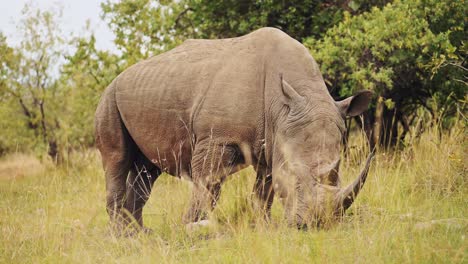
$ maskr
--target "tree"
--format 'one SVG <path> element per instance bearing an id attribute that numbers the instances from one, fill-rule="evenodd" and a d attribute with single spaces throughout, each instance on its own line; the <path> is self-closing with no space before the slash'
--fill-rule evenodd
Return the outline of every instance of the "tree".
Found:
<path id="1" fill-rule="evenodd" d="M 466 7 L 462 1 L 443 1 L 427 0 L 397 1 L 380 9 L 374 7 L 370 12 L 355 16 L 346 13 L 343 21 L 329 30 L 322 39 L 307 39 L 306 44 L 321 66 L 326 81 L 335 96 L 348 96 L 357 90 L 366 89 L 374 91 L 377 98 L 376 103 L 369 115 L 365 116 L 365 126 L 366 132 L 371 140 L 371 144 L 394 145 L 405 135 L 418 108 L 422 106 L 430 110 L 428 104 L 434 96 L 456 100 L 464 97 L 466 92 L 466 47 L 462 39 L 466 33 L 464 28 Z M 399 137 L 398 124 L 402 125 L 403 131 Z"/>
<path id="2" fill-rule="evenodd" d="M 56 80 L 57 68 L 55 68 L 61 56 L 61 50 L 60 46 L 63 42 L 57 22 L 52 15 L 58 11 L 48 11 L 42 12 L 27 5 L 23 8 L 23 19 L 18 28 L 23 37 L 18 48 L 8 47 L 5 42 L 5 37 L 1 38 L 2 54 L 6 54 L 3 58 L 0 97 L 4 103 L 12 107 L 4 110 L 10 110 L 9 114 L 3 112 L 5 126 L 11 128 L 13 124 L 18 126 L 18 120 L 24 125 L 24 130 L 29 130 L 33 136 L 35 147 L 45 146 L 49 155 L 56 160 L 59 154 L 58 144 L 56 132 L 60 127 L 60 119 L 58 115 L 61 101 L 57 99 L 58 87 Z M 22 141 L 16 143 L 22 145 Z"/>
<path id="3" fill-rule="evenodd" d="M 10 81 L 9 79 L 13 72 L 17 71 L 19 65 L 17 55 L 12 47 L 11 47 L 6 43 L 7 38 L 0 33 L 0 115 L 0 126 L 2 129 L 0 140 L 0 155 L 7 152 L 16 150 L 23 151 L 22 145 L 24 144 L 18 145 L 19 142 L 23 142 L 30 141 L 33 136 L 30 130 L 25 130 L 24 128 L 27 121 L 25 119 L 22 111 L 18 104 L 18 100 L 11 93 L 7 92 Z M 16 117 L 19 115 L 20 118 Z"/>
<path id="4" fill-rule="evenodd" d="M 61 68 L 61 76 L 60 80 L 61 90 L 64 95 L 63 97 L 66 102 L 64 110 L 67 114 L 62 117 L 62 123 L 61 136 L 63 140 L 67 142 L 67 150 L 75 149 L 79 147 L 91 147 L 94 143 L 94 113 L 101 95 L 104 90 L 110 83 L 123 69 L 122 61 L 118 56 L 107 51 L 101 51 L 96 49 L 95 44 L 96 39 L 93 33 L 88 36 L 84 36 L 74 38 L 69 42 L 72 43 L 75 50 L 72 55 L 66 56 L 66 62 Z"/>
<path id="5" fill-rule="evenodd" d="M 146 57 L 160 53 L 173 47 L 188 38 L 225 38 L 243 35 L 261 27 L 269 26 L 279 28 L 301 42 L 303 38 L 311 36 L 319 37 L 330 27 L 342 20 L 344 10 L 348 10 L 354 14 L 358 14 L 364 12 L 374 5 L 382 5 L 390 0 L 373 0 L 369 1 L 357 0 L 332 0 L 324 1 L 310 0 L 302 1 L 266 0 L 246 1 L 220 0 L 216 1 L 198 0 L 162 1 L 140 0 L 131 0 L 113 1 L 109 0 L 102 4 L 103 17 L 116 35 L 115 43 L 122 52 L 122 58 L 130 65 Z"/>
<path id="6" fill-rule="evenodd" d="M 264 1 L 236 1 L 228 0 L 218 1 L 196 0 L 190 0 L 186 2 L 187 10 L 192 11 L 187 14 L 188 21 L 199 31 L 198 37 L 208 38 L 233 37 L 246 34 L 258 28 L 267 26 L 274 27 L 281 29 L 296 39 L 301 40 L 305 37 L 310 36 L 318 36 L 329 27 L 340 20 L 342 12 L 341 5 L 336 3 L 345 1 L 321 1 L 311 0 L 301 1 L 297 0 L 287 1 L 276 0 Z"/>
<path id="7" fill-rule="evenodd" d="M 118 2 L 114 2 L 109 0 L 101 5 L 103 12 L 103 18 L 107 21 L 109 26 L 116 36 L 115 41 L 116 46 L 122 53 L 121 59 L 126 62 L 126 68 L 140 60 L 174 47 L 178 43 L 180 43 L 181 33 L 176 31 L 174 27 L 177 16 L 183 7 L 183 1 L 162 1 L 140 0 L 133 1 L 125 0 Z"/>
<path id="8" fill-rule="evenodd" d="M 284 31 L 294 38 L 300 41 L 307 37 L 319 38 L 329 28 L 342 20 L 345 9 L 353 14 L 358 14 L 367 11 L 371 6 L 384 4 L 390 0 L 373 0 L 369 1 L 355 0 L 330 0 L 326 1 L 308 0 L 292 0 L 290 1 L 278 0 L 235 1 L 231 0 L 211 1 L 205 0 L 187 0 L 185 3 L 185 9 L 178 16 L 176 27 L 185 30 L 192 28 L 194 37 L 209 38 L 219 38 L 234 37 L 246 34 L 261 27 L 273 27 L 278 28 Z"/>

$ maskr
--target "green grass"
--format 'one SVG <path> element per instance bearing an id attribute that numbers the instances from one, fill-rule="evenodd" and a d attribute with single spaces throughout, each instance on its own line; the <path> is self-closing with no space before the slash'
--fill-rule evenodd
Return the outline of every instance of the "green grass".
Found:
<path id="1" fill-rule="evenodd" d="M 269 225 L 263 224 L 248 206 L 254 178 L 253 169 L 247 169 L 233 176 L 225 183 L 220 203 L 211 218 L 217 220 L 215 225 L 192 232 L 186 232 L 180 218 L 187 207 L 191 188 L 189 183 L 164 175 L 157 181 L 150 200 L 144 210 L 145 224 L 156 231 L 151 235 L 139 235 L 135 237 L 115 237 L 108 230 L 108 218 L 105 211 L 105 198 L 104 177 L 96 151 L 78 153 L 65 165 L 58 168 L 46 163 L 39 165 L 33 161 L 29 167 L 19 168 L 21 177 L 12 177 L 16 170 L 1 169 L 14 162 L 12 158 L 0 160 L 0 175 L 0 263 L 185 263 L 189 262 L 240 263 L 409 263 L 467 263 L 468 200 L 467 189 L 467 145 L 465 128 L 458 126 L 440 138 L 435 128 L 425 133 L 419 140 L 408 140 L 408 147 L 397 153 L 379 152 L 372 166 L 368 181 L 358 198 L 342 221 L 329 229 L 302 231 L 287 227 L 282 216 L 282 207 L 276 200 L 273 207 L 273 222 Z M 348 184 L 360 169 L 360 162 L 365 156 L 360 147 L 355 147 L 342 163 L 343 182 Z"/>

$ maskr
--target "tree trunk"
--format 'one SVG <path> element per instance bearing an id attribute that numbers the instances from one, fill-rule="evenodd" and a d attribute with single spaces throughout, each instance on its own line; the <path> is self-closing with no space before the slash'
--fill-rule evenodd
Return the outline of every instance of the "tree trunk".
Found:
<path id="1" fill-rule="evenodd" d="M 379 145 L 380 145 L 381 142 L 383 117 L 384 105 L 383 99 L 380 95 L 377 100 L 376 108 L 374 116 L 374 123 L 373 123 L 371 136 L 370 145 L 372 149 Z"/>
<path id="2" fill-rule="evenodd" d="M 343 139 L 344 155 L 347 156 L 349 151 L 348 146 L 350 130 L 351 128 L 352 118 L 348 118 L 350 119 L 345 120 L 346 131 L 344 136 Z"/>
<path id="3" fill-rule="evenodd" d="M 49 149 L 48 150 L 48 155 L 52 158 L 55 163 L 59 163 L 60 161 L 60 157 L 58 149 L 58 145 L 56 141 L 57 140 L 49 139 L 48 144 Z"/>
<path id="4" fill-rule="evenodd" d="M 364 129 L 367 137 L 369 141 L 370 148 L 380 147 L 389 148 L 395 146 L 399 142 L 398 125 L 399 122 L 403 122 L 403 115 L 399 112 L 398 108 L 388 109 L 385 105 L 383 97 L 379 97 L 376 104 L 376 108 L 372 110 L 367 111 L 364 115 Z"/>
<path id="5" fill-rule="evenodd" d="M 375 145 L 372 140 L 373 134 L 373 128 L 372 124 L 374 123 L 374 110 L 373 109 L 366 111 L 363 115 L 363 119 L 359 118 L 359 122 L 356 118 L 356 120 L 362 127 L 363 128 L 368 141 L 369 146 L 372 150 L 375 146 Z"/>
<path id="6" fill-rule="evenodd" d="M 383 121 L 382 132 L 382 136 L 380 144 L 387 148 L 388 148 L 392 147 L 396 145 L 398 141 L 398 122 L 399 120 L 397 114 L 397 108 L 391 109 L 384 108 L 383 114 L 383 118 L 382 123 Z"/>

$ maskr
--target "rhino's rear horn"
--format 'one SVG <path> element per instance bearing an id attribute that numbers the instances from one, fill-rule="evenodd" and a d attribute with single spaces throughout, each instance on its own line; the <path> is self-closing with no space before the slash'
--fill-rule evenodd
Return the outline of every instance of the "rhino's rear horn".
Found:
<path id="1" fill-rule="evenodd" d="M 345 188 L 342 189 L 338 192 L 337 197 L 338 208 L 343 212 L 351 206 L 365 182 L 367 177 L 371 161 L 373 158 L 375 153 L 373 150 L 369 155 L 366 161 L 365 166 L 356 180 Z"/>

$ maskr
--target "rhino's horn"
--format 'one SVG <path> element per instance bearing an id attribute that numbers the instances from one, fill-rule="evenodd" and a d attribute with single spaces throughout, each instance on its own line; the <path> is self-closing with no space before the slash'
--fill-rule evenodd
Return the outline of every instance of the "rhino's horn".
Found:
<path id="1" fill-rule="evenodd" d="M 337 195 L 338 208 L 343 212 L 352 205 L 353 201 L 354 201 L 365 182 L 367 177 L 371 161 L 374 156 L 375 152 L 373 150 L 369 155 L 366 161 L 365 166 L 356 180 L 345 188 L 340 190 Z"/>

